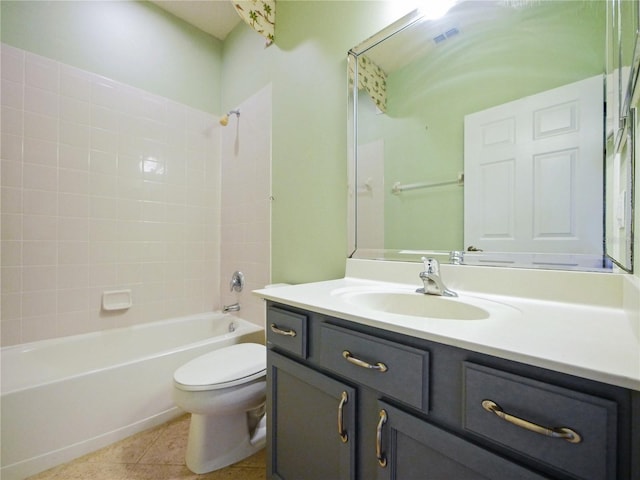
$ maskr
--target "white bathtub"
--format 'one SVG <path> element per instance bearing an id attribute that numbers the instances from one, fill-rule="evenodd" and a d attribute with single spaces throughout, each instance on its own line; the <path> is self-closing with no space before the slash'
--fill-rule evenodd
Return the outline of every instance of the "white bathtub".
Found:
<path id="1" fill-rule="evenodd" d="M 262 328 L 236 317 L 215 312 L 146 324 L 1 348 L 0 406 L 1 410 L 1 464 L 0 477 L 4 480 L 18 480 L 100 448 L 132 434 L 164 422 L 182 413 L 172 402 L 172 378 L 174 370 L 187 361 L 202 354 L 231 344 L 245 342 L 264 343 L 264 332 Z"/>

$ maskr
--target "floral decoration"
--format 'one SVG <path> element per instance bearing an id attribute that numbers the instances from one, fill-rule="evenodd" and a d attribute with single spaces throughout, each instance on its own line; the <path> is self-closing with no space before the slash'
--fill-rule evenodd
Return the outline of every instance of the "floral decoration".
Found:
<path id="1" fill-rule="evenodd" d="M 380 111 L 386 112 L 386 73 L 368 57 L 364 55 L 357 56 L 358 68 L 358 90 L 364 89 L 368 94 Z M 350 78 L 353 79 L 352 63 L 350 63 Z"/>
<path id="2" fill-rule="evenodd" d="M 243 20 L 252 28 L 261 35 L 267 39 L 267 46 L 271 45 L 274 41 L 275 25 L 275 0 L 233 0 L 233 4 L 237 12 Z"/>

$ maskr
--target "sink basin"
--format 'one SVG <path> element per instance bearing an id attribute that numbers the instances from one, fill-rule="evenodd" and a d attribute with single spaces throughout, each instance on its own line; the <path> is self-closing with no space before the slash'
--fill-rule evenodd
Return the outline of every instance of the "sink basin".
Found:
<path id="1" fill-rule="evenodd" d="M 470 321 L 501 317 L 506 313 L 513 315 L 517 310 L 507 305 L 472 296 L 464 295 L 457 297 L 447 297 L 421 294 L 409 289 L 380 289 L 363 287 L 359 288 L 344 289 L 334 292 L 346 303 L 364 309 L 399 315 L 436 319 Z"/>
<path id="2" fill-rule="evenodd" d="M 346 302 L 365 308 L 394 314 L 434 318 L 464 320 L 478 320 L 490 318 L 490 314 L 487 310 L 453 298 L 443 297 L 413 293 L 371 293 L 350 294 L 344 297 Z"/>

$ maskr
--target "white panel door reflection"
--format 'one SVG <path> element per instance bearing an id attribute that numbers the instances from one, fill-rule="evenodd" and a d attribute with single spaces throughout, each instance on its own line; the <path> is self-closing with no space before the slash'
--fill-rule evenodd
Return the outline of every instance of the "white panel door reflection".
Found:
<path id="1" fill-rule="evenodd" d="M 603 238 L 603 132 L 602 118 L 603 98 L 602 77 L 597 76 L 465 116 L 465 154 L 464 245 L 495 252 L 520 252 L 598 254 L 602 252 Z"/>

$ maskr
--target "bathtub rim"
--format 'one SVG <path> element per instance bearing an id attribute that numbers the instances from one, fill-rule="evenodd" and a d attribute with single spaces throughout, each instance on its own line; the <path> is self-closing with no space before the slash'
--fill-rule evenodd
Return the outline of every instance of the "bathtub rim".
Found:
<path id="1" fill-rule="evenodd" d="M 0 375 L 0 397 L 30 389 L 42 387 L 66 380 L 72 379 L 99 372 L 105 368 L 114 368 L 126 366 L 141 361 L 147 360 L 159 356 L 164 356 L 205 345 L 214 338 L 218 339 L 232 338 L 236 336 L 264 331 L 261 326 L 237 316 L 219 311 L 214 311 L 135 324 L 131 325 L 71 335 L 0 347 L 0 372 L 4 369 L 3 353 L 7 352 L 20 351 L 17 353 L 27 353 L 38 348 L 54 346 L 70 341 L 80 341 L 101 336 L 107 334 L 111 335 L 142 330 L 149 328 L 201 319 L 203 317 L 211 317 L 212 320 L 222 319 L 228 319 L 232 322 L 238 322 L 241 327 L 223 334 L 188 343 L 147 354 L 134 357 L 123 361 L 111 363 L 103 367 L 87 369 L 77 373 L 57 377 L 15 388 L 10 385 L 6 386 L 3 380 L 4 375 Z"/>

